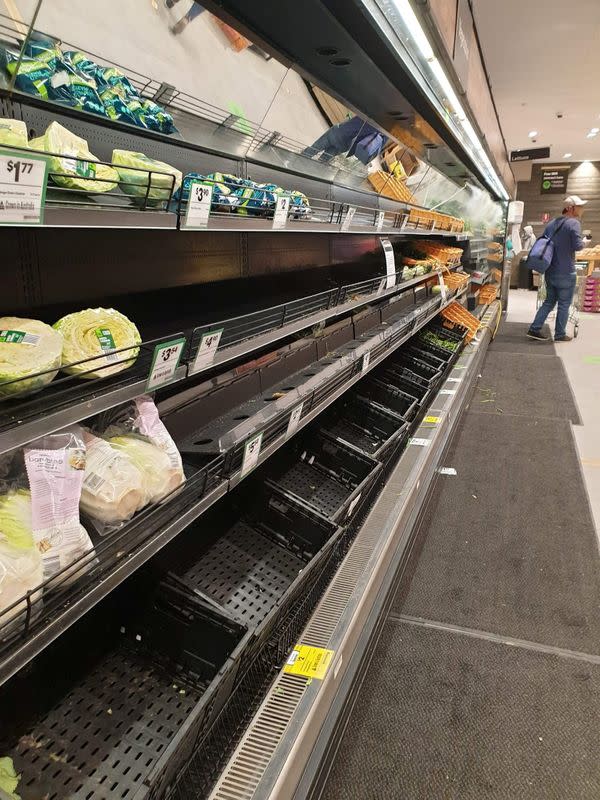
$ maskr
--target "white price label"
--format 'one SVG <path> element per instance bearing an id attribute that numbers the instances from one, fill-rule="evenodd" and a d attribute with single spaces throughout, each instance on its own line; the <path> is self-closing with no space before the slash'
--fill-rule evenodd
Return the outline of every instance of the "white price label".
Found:
<path id="1" fill-rule="evenodd" d="M 386 282 L 386 288 L 391 288 L 395 285 L 396 277 L 395 257 L 393 247 L 389 239 L 381 239 L 381 243 L 385 256 L 387 281 Z"/>
<path id="2" fill-rule="evenodd" d="M 351 517 L 354 511 L 362 496 L 362 492 L 357 495 L 357 496 L 350 504 L 347 515 L 347 518 Z"/>
<path id="3" fill-rule="evenodd" d="M 199 181 L 192 181 L 190 185 L 188 202 L 183 227 L 187 229 L 205 229 L 208 225 L 212 201 L 213 185 Z"/>
<path id="4" fill-rule="evenodd" d="M 272 228 L 276 230 L 281 229 L 286 227 L 290 205 L 290 198 L 286 196 L 278 196 L 276 203 L 273 220 Z"/>
<path id="5" fill-rule="evenodd" d="M 0 149 L 0 224 L 39 225 L 43 224 L 48 165 L 46 159 L 42 156 L 26 155 L 22 152 Z"/>
<path id="6" fill-rule="evenodd" d="M 248 439 L 245 444 L 241 470 L 241 477 L 245 477 L 256 465 L 258 461 L 261 449 L 263 434 L 262 432 Z"/>
<path id="7" fill-rule="evenodd" d="M 350 206 L 347 211 L 342 221 L 341 227 L 341 231 L 347 231 L 350 227 L 352 223 L 353 218 L 356 212 L 356 208 L 351 206 Z"/>
<path id="8" fill-rule="evenodd" d="M 383 227 L 385 216 L 385 212 L 383 211 L 379 211 L 377 216 L 376 227 L 377 231 L 381 231 Z"/>
<path id="9" fill-rule="evenodd" d="M 208 367 L 213 364 L 216 355 L 223 331 L 222 329 L 212 331 L 203 333 L 199 344 L 197 354 L 192 369 L 192 375 Z"/>
<path id="10" fill-rule="evenodd" d="M 371 352 L 369 351 L 363 355 L 361 369 L 361 373 L 365 373 L 368 370 L 370 362 Z"/>
<path id="11" fill-rule="evenodd" d="M 441 389 L 440 391 L 440 395 L 454 395 L 456 394 L 456 390 L 452 389 Z"/>
<path id="12" fill-rule="evenodd" d="M 429 439 L 419 438 L 411 438 L 409 442 L 411 445 L 424 447 L 429 446 L 430 442 L 430 440 Z"/>
<path id="13" fill-rule="evenodd" d="M 450 382 L 458 383 L 462 381 L 462 378 L 452 377 L 450 377 L 447 379 L 449 383 Z"/>
<path id="14" fill-rule="evenodd" d="M 444 279 L 443 275 L 441 272 L 438 274 L 440 289 L 441 296 L 444 303 L 446 302 L 448 293 L 446 285 Z"/>
<path id="15" fill-rule="evenodd" d="M 286 433 L 286 439 L 290 437 L 294 433 L 298 427 L 302 415 L 303 407 L 303 401 L 295 408 L 291 412 Z"/>
<path id="16" fill-rule="evenodd" d="M 457 472 L 455 468 L 448 467 L 444 467 L 439 469 L 439 474 L 441 475 L 445 475 L 456 476 Z"/>
<path id="17" fill-rule="evenodd" d="M 387 279 L 388 278 L 383 278 L 380 282 L 377 292 L 377 295 L 380 295 L 386 289 Z"/>
<path id="18" fill-rule="evenodd" d="M 184 337 L 179 339 L 174 340 L 157 345 L 154 351 L 152 364 L 146 386 L 146 391 L 150 391 L 155 390 L 172 382 L 183 352 L 186 340 Z"/>

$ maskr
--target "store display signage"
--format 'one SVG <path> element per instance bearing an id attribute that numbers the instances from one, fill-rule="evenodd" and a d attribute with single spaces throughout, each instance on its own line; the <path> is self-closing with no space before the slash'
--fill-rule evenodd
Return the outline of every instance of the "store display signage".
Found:
<path id="1" fill-rule="evenodd" d="M 295 432 L 299 425 L 302 414 L 304 403 L 302 402 L 292 410 L 289 420 L 286 432 L 286 439 L 288 438 Z"/>
<path id="2" fill-rule="evenodd" d="M 472 51 L 474 48 L 474 26 L 472 13 L 470 7 L 469 0 L 459 0 L 458 4 L 456 22 L 453 61 L 456 72 L 463 89 L 467 89 L 469 70 L 469 64 L 472 59 Z"/>
<path id="3" fill-rule="evenodd" d="M 302 676 L 311 679 L 323 680 L 326 675 L 332 661 L 335 651 L 327 649 L 304 645 L 296 645 L 289 657 L 284 668 L 284 672 L 288 674 Z"/>
<path id="4" fill-rule="evenodd" d="M 290 198 L 286 196 L 279 196 L 276 201 L 276 205 L 274 213 L 272 228 L 275 230 L 279 230 L 285 228 L 287 224 L 288 214 L 290 207 Z"/>
<path id="5" fill-rule="evenodd" d="M 263 434 L 262 432 L 251 437 L 245 442 L 241 471 L 241 478 L 245 477 L 257 465 L 261 449 Z"/>
<path id="6" fill-rule="evenodd" d="M 541 173 L 541 194 L 567 194 L 567 186 L 570 167 L 556 167 L 542 168 Z"/>
<path id="7" fill-rule="evenodd" d="M 369 367 L 371 354 L 370 351 L 363 355 L 361 369 L 361 373 L 364 373 L 363 374 L 367 371 Z"/>
<path id="8" fill-rule="evenodd" d="M 389 289 L 395 285 L 396 281 L 396 274 L 395 257 L 393 247 L 389 239 L 383 237 L 380 241 L 384 252 L 386 265 L 386 274 L 387 278 L 386 283 L 386 288 Z"/>
<path id="9" fill-rule="evenodd" d="M 410 445 L 425 447 L 430 445 L 430 440 L 429 439 L 421 438 L 412 438 L 408 441 Z"/>
<path id="10" fill-rule="evenodd" d="M 185 216 L 182 227 L 186 229 L 198 230 L 207 228 L 211 209 L 213 189 L 213 185 L 199 181 L 192 181 L 190 185 L 188 202 Z"/>
<path id="11" fill-rule="evenodd" d="M 442 272 L 439 272 L 438 275 L 440 289 L 440 293 L 442 298 L 443 303 L 446 303 L 447 299 L 447 289 Z"/>
<path id="12" fill-rule="evenodd" d="M 376 225 L 377 231 L 381 231 L 383 227 L 385 216 L 385 212 L 383 211 L 379 211 L 377 216 L 377 220 Z"/>
<path id="13" fill-rule="evenodd" d="M 362 492 L 361 491 L 352 501 L 349 506 L 347 514 L 347 518 L 351 517 L 356 507 L 360 501 L 362 496 Z"/>
<path id="14" fill-rule="evenodd" d="M 452 389 L 441 389 L 439 393 L 441 395 L 454 395 L 456 394 L 456 390 Z"/>
<path id="15" fill-rule="evenodd" d="M 48 164 L 43 156 L 30 156 L 18 151 L 0 149 L 0 224 L 23 225 L 42 225 L 44 220 L 44 209 L 46 192 Z"/>
<path id="16" fill-rule="evenodd" d="M 511 151 L 510 156 L 510 162 L 516 162 L 534 160 L 538 160 L 550 157 L 550 147 L 541 147 L 539 148 L 532 148 L 528 149 Z"/>
<path id="17" fill-rule="evenodd" d="M 341 231 L 344 232 L 348 231 L 352 222 L 354 216 L 356 212 L 356 208 L 351 206 L 350 206 L 347 211 L 343 219 L 341 226 Z"/>
<path id="18" fill-rule="evenodd" d="M 224 328 L 213 330 L 202 334 L 198 348 L 197 354 L 192 367 L 191 374 L 194 374 L 212 365 L 215 359 L 218 348 Z"/>
<path id="19" fill-rule="evenodd" d="M 150 392 L 169 384 L 174 380 L 176 371 L 185 347 L 186 339 L 182 338 L 159 344 L 155 348 L 151 367 L 146 385 L 146 391 Z"/>

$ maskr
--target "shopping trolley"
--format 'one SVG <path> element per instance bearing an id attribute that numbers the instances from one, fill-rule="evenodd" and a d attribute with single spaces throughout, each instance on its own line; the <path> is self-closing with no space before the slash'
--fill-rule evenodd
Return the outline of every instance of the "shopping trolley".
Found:
<path id="1" fill-rule="evenodd" d="M 585 276 L 577 274 L 575 290 L 573 294 L 573 299 L 569 309 L 569 313 L 568 322 L 574 325 L 573 334 L 575 338 L 578 336 L 579 328 L 579 316 L 580 298 L 585 282 Z M 539 285 L 537 295 L 536 309 L 538 309 L 546 299 L 546 286 L 545 279 L 542 275 Z M 554 319 L 556 316 L 556 308 L 548 315 L 548 319 Z"/>

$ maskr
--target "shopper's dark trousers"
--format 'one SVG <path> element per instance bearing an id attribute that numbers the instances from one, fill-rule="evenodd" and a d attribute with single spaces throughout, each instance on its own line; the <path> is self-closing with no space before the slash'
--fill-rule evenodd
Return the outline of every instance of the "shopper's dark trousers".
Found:
<path id="1" fill-rule="evenodd" d="M 555 333 L 555 338 L 560 338 L 566 335 L 566 328 L 569 316 L 569 311 L 573 298 L 576 282 L 576 273 L 569 274 L 545 276 L 546 290 L 546 299 L 538 310 L 530 329 L 533 332 L 539 333 L 551 311 L 558 305 Z"/>

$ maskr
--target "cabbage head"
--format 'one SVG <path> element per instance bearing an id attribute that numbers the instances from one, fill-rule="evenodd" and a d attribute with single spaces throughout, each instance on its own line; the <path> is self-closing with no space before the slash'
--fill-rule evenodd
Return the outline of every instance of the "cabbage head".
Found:
<path id="1" fill-rule="evenodd" d="M 10 396 L 38 391 L 52 381 L 60 367 L 63 342 L 61 334 L 42 321 L 15 317 L 0 317 L 0 397 Z M 46 370 L 50 371 L 38 376 L 33 375 Z"/>
<path id="2" fill-rule="evenodd" d="M 20 800 L 20 796 L 15 793 L 21 776 L 17 774 L 12 759 L 8 757 L 2 757 L 0 760 L 0 787 L 8 796 L 12 800 Z"/>
<path id="3" fill-rule="evenodd" d="M 128 434 L 110 438 L 109 441 L 112 446 L 127 454 L 143 475 L 144 487 L 148 502 L 152 503 L 159 502 L 183 482 L 182 470 L 178 468 L 173 468 L 168 454 L 146 439 L 135 435 Z"/>

